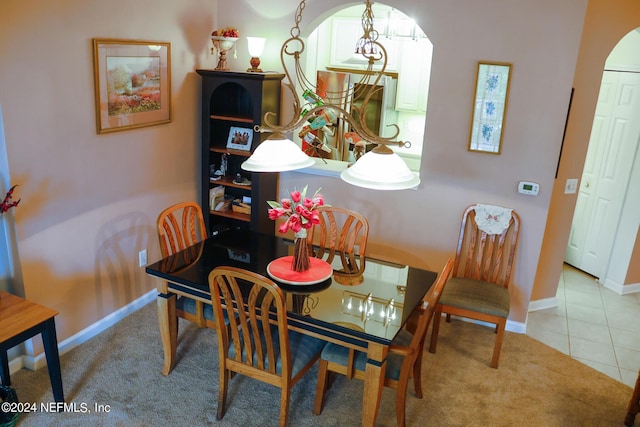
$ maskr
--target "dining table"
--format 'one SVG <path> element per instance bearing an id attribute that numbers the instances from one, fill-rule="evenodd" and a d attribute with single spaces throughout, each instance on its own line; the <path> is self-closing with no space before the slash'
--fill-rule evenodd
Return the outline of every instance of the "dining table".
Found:
<path id="1" fill-rule="evenodd" d="M 211 294 L 208 281 L 209 273 L 217 266 L 233 266 L 261 274 L 274 280 L 284 292 L 287 305 L 287 317 L 289 329 L 366 353 L 367 357 L 364 384 L 362 415 L 362 426 L 375 426 L 384 382 L 387 355 L 393 339 L 436 280 L 436 272 L 365 256 L 354 257 L 339 253 L 327 260 L 331 267 L 329 274 L 317 276 L 312 280 L 296 281 L 274 273 L 274 266 L 293 254 L 294 242 L 286 237 L 245 230 L 233 229 L 219 233 L 183 250 L 147 266 L 145 270 L 149 275 L 159 278 L 157 302 L 160 331 L 164 355 L 163 375 L 168 375 L 175 366 L 177 346 L 176 298 L 189 298 L 211 304 Z"/>

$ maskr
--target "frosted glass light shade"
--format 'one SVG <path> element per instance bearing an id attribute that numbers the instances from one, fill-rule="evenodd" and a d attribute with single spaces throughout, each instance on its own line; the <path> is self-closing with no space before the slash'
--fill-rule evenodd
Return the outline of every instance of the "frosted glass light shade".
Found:
<path id="1" fill-rule="evenodd" d="M 305 168 L 315 165 L 315 161 L 300 149 L 301 148 L 292 141 L 286 138 L 281 134 L 274 134 L 257 146 L 253 153 L 246 161 L 241 164 L 241 169 L 253 172 L 280 172 Z"/>
<path id="2" fill-rule="evenodd" d="M 259 57 L 263 54 L 264 47 L 266 40 L 265 38 L 255 37 L 247 37 L 248 47 L 249 54 L 253 57 Z"/>
<path id="3" fill-rule="evenodd" d="M 418 174 L 410 170 L 404 161 L 395 153 L 387 147 L 378 146 L 363 156 L 354 164 L 350 167 L 341 172 L 341 178 L 347 183 L 361 187 L 378 190 L 399 190 L 413 188 L 419 185 L 420 179 Z"/>

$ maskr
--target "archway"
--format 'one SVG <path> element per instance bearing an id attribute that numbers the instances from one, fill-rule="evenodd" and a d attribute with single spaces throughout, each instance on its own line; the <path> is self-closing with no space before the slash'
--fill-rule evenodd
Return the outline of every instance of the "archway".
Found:
<path id="1" fill-rule="evenodd" d="M 605 0 L 590 0 L 585 18 L 581 44 L 577 59 L 573 85 L 575 92 L 567 122 L 565 138 L 547 217 L 543 242 L 530 299 L 530 310 L 553 307 L 557 306 L 555 298 L 562 270 L 565 249 L 568 241 L 569 229 L 574 214 L 576 197 L 564 194 L 566 180 L 570 178 L 579 178 L 583 168 L 603 69 L 606 59 L 614 47 L 625 34 L 639 25 L 640 3 L 627 1 L 614 4 Z M 569 95 L 567 95 L 567 107 L 569 103 Z M 640 253 L 634 255 L 640 259 Z"/>

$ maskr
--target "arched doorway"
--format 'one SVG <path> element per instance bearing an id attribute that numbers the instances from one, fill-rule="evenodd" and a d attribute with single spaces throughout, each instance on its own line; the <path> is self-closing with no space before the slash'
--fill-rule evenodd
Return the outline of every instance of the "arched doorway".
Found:
<path id="1" fill-rule="evenodd" d="M 566 262 L 596 277 L 605 285 L 621 293 L 637 233 L 637 227 L 632 218 L 640 217 L 640 204 L 637 185 L 632 179 L 632 173 L 640 167 L 636 154 L 640 137 L 640 123 L 637 119 L 640 115 L 640 48 L 640 31 L 633 30 L 620 40 L 609 56 L 605 66 L 588 149 L 565 258 Z M 611 259 L 614 252 L 617 258 Z"/>
<path id="2" fill-rule="evenodd" d="M 622 2 L 614 3 L 604 0 L 589 0 L 586 12 L 580 48 L 577 55 L 573 86 L 575 91 L 566 127 L 566 132 L 548 212 L 543 241 L 530 300 L 529 311 L 553 307 L 557 306 L 556 294 L 564 263 L 564 258 L 577 196 L 572 194 L 565 194 L 565 184 L 567 179 L 580 178 L 583 168 L 605 61 L 613 49 L 623 36 L 640 25 L 640 2 Z M 640 249 L 635 249 L 631 263 L 640 262 Z M 636 271 L 636 282 L 640 282 L 640 271 Z M 567 94 L 567 105 L 569 105 L 569 94 Z"/>

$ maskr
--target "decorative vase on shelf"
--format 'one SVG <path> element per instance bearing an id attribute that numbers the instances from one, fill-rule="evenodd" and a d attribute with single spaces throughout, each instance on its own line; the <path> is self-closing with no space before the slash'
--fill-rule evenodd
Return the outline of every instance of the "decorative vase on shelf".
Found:
<path id="1" fill-rule="evenodd" d="M 226 56 L 229 51 L 234 48 L 235 42 L 239 39 L 236 37 L 210 36 L 215 50 L 219 51 L 219 58 L 218 63 L 215 70 L 222 71 L 228 71 Z M 213 55 L 213 48 L 212 53 Z"/>
<path id="2" fill-rule="evenodd" d="M 307 241 L 307 229 L 304 228 L 299 231 L 295 233 L 295 240 L 293 258 L 291 267 L 293 271 L 299 272 L 303 272 L 309 270 L 310 266 L 310 259 Z"/>

